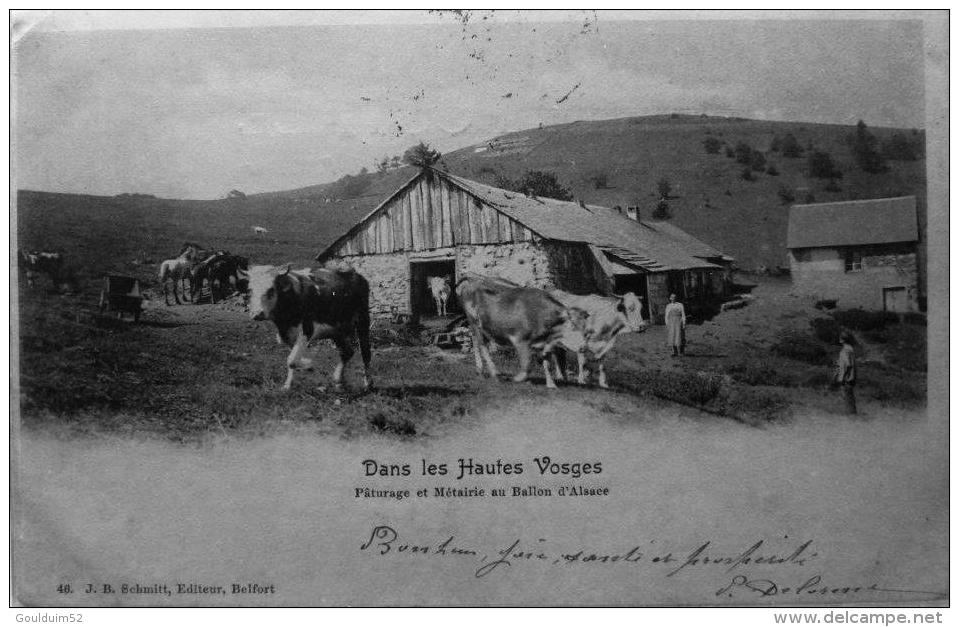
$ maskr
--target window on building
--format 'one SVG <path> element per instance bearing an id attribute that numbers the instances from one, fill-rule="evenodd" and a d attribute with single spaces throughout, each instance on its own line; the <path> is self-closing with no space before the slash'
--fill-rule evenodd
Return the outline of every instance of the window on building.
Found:
<path id="1" fill-rule="evenodd" d="M 862 254 L 861 250 L 853 249 L 847 249 L 845 252 L 845 272 L 857 272 L 862 271 Z"/>
<path id="2" fill-rule="evenodd" d="M 810 249 L 796 249 L 792 251 L 794 257 L 797 262 L 807 262 L 811 261 L 811 253 Z"/>

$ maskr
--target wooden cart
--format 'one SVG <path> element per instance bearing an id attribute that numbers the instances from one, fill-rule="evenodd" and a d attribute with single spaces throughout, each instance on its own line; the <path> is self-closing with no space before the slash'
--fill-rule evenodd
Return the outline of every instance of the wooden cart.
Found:
<path id="1" fill-rule="evenodd" d="M 100 295 L 99 310 L 102 315 L 108 310 L 115 311 L 118 319 L 122 319 L 123 313 L 132 314 L 135 322 L 139 320 L 143 298 L 138 278 L 116 275 L 106 275 L 104 279 L 104 287 Z"/>

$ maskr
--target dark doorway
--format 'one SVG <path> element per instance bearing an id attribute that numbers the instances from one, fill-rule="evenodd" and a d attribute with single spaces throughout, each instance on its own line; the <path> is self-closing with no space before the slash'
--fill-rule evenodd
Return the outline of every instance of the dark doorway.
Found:
<path id="1" fill-rule="evenodd" d="M 682 271 L 667 271 L 666 284 L 667 290 L 669 294 L 676 294 L 677 300 L 681 302 L 685 301 L 687 297 L 685 281 L 685 273 Z"/>
<path id="2" fill-rule="evenodd" d="M 441 261 L 413 261 L 410 265 L 411 288 L 410 299 L 412 314 L 421 318 L 429 318 L 437 316 L 436 304 L 431 292 L 429 282 L 429 277 L 447 277 L 450 287 L 450 294 L 447 304 L 447 317 L 452 317 L 461 313 L 455 294 L 456 277 L 455 272 L 455 263 L 452 259 Z"/>
<path id="3" fill-rule="evenodd" d="M 615 275 L 615 292 L 621 295 L 628 292 L 632 292 L 642 299 L 642 315 L 645 320 L 650 320 L 648 292 L 646 276 L 643 274 L 630 274 L 626 275 Z"/>

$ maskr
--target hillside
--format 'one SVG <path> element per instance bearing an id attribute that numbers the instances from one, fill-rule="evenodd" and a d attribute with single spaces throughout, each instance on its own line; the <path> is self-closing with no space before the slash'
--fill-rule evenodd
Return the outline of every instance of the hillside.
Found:
<path id="1" fill-rule="evenodd" d="M 658 201 L 657 182 L 665 176 L 672 186 L 669 204 L 673 223 L 735 257 L 741 269 L 787 265 L 785 245 L 789 205 L 780 200 L 780 188 L 792 190 L 796 203 L 845 200 L 904 195 L 917 195 L 923 229 L 925 224 L 925 160 L 905 161 L 887 160 L 888 171 L 878 174 L 865 173 L 856 165 L 847 137 L 856 132 L 853 126 L 767 121 L 673 114 L 597 121 L 585 121 L 514 132 L 446 154 L 439 166 L 459 175 L 495 185 L 500 177 L 517 179 L 527 170 L 545 170 L 555 172 L 560 183 L 585 202 L 609 206 L 639 205 L 642 219 L 649 220 Z M 295 198 L 350 197 L 350 190 L 360 190 L 364 201 L 374 189 L 393 190 L 379 181 L 394 182 L 397 170 L 384 175 L 369 174 L 346 177 L 335 182 L 260 196 Z M 742 141 L 761 153 L 778 174 L 755 171 L 753 182 L 740 178 L 745 166 L 725 154 Z M 837 191 L 828 191 L 829 180 L 809 177 L 808 155 L 812 150 L 828 152 L 842 174 Z M 788 158 L 770 148 L 774 138 L 792 134 L 805 152 L 798 158 Z M 924 143 L 923 131 L 872 127 L 868 130 L 881 142 L 898 133 Z M 707 154 L 703 142 L 712 136 L 722 144 L 717 154 Z M 597 188 L 595 178 L 606 176 L 606 186 Z"/>
<path id="2" fill-rule="evenodd" d="M 446 154 L 439 165 L 456 174 L 495 185 L 499 177 L 518 178 L 528 169 L 552 171 L 577 198 L 600 205 L 638 205 L 643 220 L 649 220 L 658 200 L 657 181 L 668 177 L 671 187 L 669 204 L 673 223 L 735 257 L 739 268 L 774 267 L 786 264 L 785 242 L 789 207 L 779 197 L 780 188 L 792 189 L 796 201 L 829 201 L 912 194 L 918 197 L 923 229 L 926 205 L 925 161 L 888 161 L 889 171 L 870 175 L 856 167 L 847 139 L 854 127 L 694 116 L 665 115 L 567 124 L 512 133 Z M 258 263 L 311 263 L 311 258 L 416 173 L 406 167 L 382 173 L 366 173 L 304 188 L 212 201 L 175 200 L 131 197 L 101 197 L 21 191 L 18 196 L 18 235 L 20 248 L 61 249 L 73 258 L 95 259 L 93 267 L 79 269 L 93 277 L 108 271 L 135 274 L 149 280 L 153 270 L 142 263 L 156 262 L 175 253 L 185 239 L 248 255 Z M 836 191 L 827 191 L 828 180 L 808 177 L 808 158 L 788 158 L 770 148 L 774 137 L 793 134 L 803 148 L 829 152 L 843 174 Z M 744 166 L 725 153 L 742 141 L 761 152 L 779 175 L 756 171 L 753 182 L 741 179 Z M 897 132 L 922 140 L 922 132 L 871 127 L 870 131 L 883 141 Z M 712 136 L 722 144 L 718 154 L 707 154 L 703 142 Z M 254 224 L 268 228 L 269 234 L 257 237 L 251 232 Z M 597 188 L 595 179 L 605 175 L 606 186 Z"/>
<path id="3" fill-rule="evenodd" d="M 512 133 L 491 140 L 488 144 L 469 147 L 444 155 L 444 163 L 456 174 L 494 184 L 498 176 L 517 178 L 527 169 L 552 171 L 576 197 L 605 206 L 638 205 L 643 220 L 650 219 L 659 197 L 656 184 L 663 176 L 669 179 L 672 189 L 669 204 L 674 224 L 735 257 L 740 268 L 751 269 L 763 264 L 772 267 L 786 264 L 785 244 L 788 209 L 777 194 L 782 186 L 793 190 L 797 203 L 805 201 L 809 194 L 818 202 L 916 194 L 923 217 L 925 213 L 925 161 L 888 161 L 888 172 L 868 175 L 857 167 L 846 139 L 856 128 L 843 126 L 694 116 L 654 116 L 568 124 Z M 740 176 L 745 166 L 726 156 L 726 147 L 734 147 L 741 141 L 764 153 L 768 165 L 774 165 L 778 175 L 755 172 L 755 181 L 745 181 Z M 840 191 L 826 191 L 829 180 L 808 177 L 808 148 L 829 153 L 844 175 L 838 182 Z M 801 157 L 791 159 L 769 149 L 774 137 L 792 133 L 807 152 Z M 898 132 L 912 137 L 912 130 L 869 128 L 882 141 Z M 723 143 L 718 154 L 707 154 L 703 142 L 711 136 Z M 605 174 L 608 186 L 597 189 L 593 177 Z"/>

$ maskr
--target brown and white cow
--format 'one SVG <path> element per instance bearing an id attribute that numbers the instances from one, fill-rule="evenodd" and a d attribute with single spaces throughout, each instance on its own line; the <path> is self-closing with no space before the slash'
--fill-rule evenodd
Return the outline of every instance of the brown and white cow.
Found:
<path id="1" fill-rule="evenodd" d="M 282 390 L 290 390 L 295 370 L 312 370 L 312 361 L 303 355 L 310 341 L 318 339 L 332 339 L 339 351 L 340 361 L 332 375 L 335 388 L 341 388 L 344 368 L 355 353 L 354 340 L 358 339 L 364 366 L 364 389 L 372 386 L 369 371 L 371 357 L 370 338 L 369 285 L 366 279 L 351 268 L 291 271 L 290 267 L 254 266 L 240 275 L 249 280 L 249 313 L 253 320 L 272 320 L 277 326 L 277 341 L 292 348 L 287 360 L 288 374 Z"/>
<path id="2" fill-rule="evenodd" d="M 450 283 L 448 277 L 442 276 L 436 277 L 428 277 L 428 285 L 436 306 L 437 316 L 445 317 L 447 314 L 447 304 L 451 291 Z"/>
<path id="3" fill-rule="evenodd" d="M 484 371 L 484 361 L 492 377 L 496 378 L 498 373 L 490 354 L 488 343 L 509 344 L 516 348 L 521 368 L 512 380 L 519 382 L 527 380 L 533 352 L 540 352 L 547 388 L 556 388 L 548 363 L 553 350 L 565 333 L 572 333 L 570 313 L 565 306 L 540 289 L 521 287 L 503 279 L 466 275 L 457 285 L 457 295 L 466 315 L 473 337 L 473 348 L 477 371 L 482 375 Z"/>
<path id="4" fill-rule="evenodd" d="M 552 290 L 549 295 L 568 308 L 576 309 L 586 313 L 585 324 L 567 327 L 560 341 L 561 345 L 576 354 L 579 368 L 577 382 L 582 385 L 587 383 L 586 366 L 588 361 L 596 361 L 598 370 L 598 385 L 603 388 L 608 387 L 603 361 L 604 356 L 613 348 L 617 336 L 622 333 L 644 331 L 647 327 L 647 323 L 642 316 L 642 300 L 631 292 L 619 297 L 606 297 L 598 295 L 575 295 L 559 290 Z"/>

